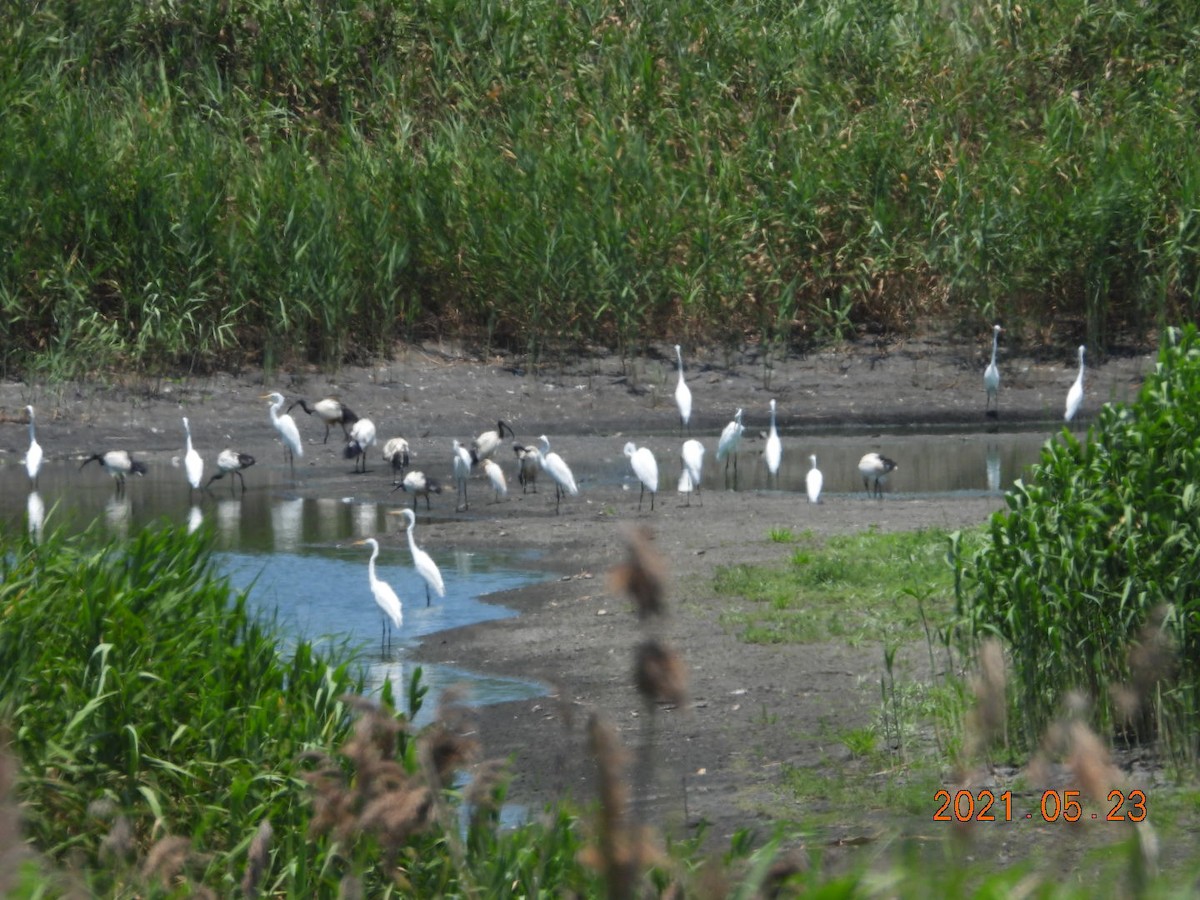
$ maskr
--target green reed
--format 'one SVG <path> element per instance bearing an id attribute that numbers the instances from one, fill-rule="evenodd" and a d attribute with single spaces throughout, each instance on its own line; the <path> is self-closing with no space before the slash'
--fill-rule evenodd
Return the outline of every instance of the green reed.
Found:
<path id="1" fill-rule="evenodd" d="M 1167 334 L 1155 369 L 1131 407 L 1104 406 L 1084 443 L 1067 433 L 1048 443 L 1028 480 L 1018 482 L 1006 497 L 1007 509 L 992 518 L 985 547 L 975 554 L 956 553 L 958 607 L 969 636 L 996 634 L 1009 645 L 1018 689 L 1014 714 L 1024 744 L 1032 747 L 1060 711 L 1067 690 L 1083 694 L 1101 728 L 1140 741 L 1162 740 L 1163 752 L 1194 758 L 1195 698 L 1200 675 L 1193 584 L 1200 553 L 1196 522 L 1200 460 L 1194 448 L 1200 410 L 1200 335 L 1190 326 Z"/>
<path id="2" fill-rule="evenodd" d="M 452 331 L 524 351 L 586 340 L 631 348 L 665 331 L 708 343 L 741 341 L 748 332 L 785 347 L 867 328 L 900 329 L 936 314 L 972 329 L 995 316 L 1044 340 L 1101 345 L 1116 328 L 1160 324 L 1194 312 L 1200 242 L 1194 156 L 1197 11 L 1185 4 L 1120 2 L 1102 8 L 1079 0 L 1047 10 L 916 0 L 794 5 L 651 1 L 617 11 L 598 3 L 329 2 L 312 8 L 244 0 L 223 4 L 149 5 L 112 0 L 51 1 L 32 16 L 4 14 L 0 79 L 9 100 L 0 145 L 0 322 L 9 366 L 59 372 L 106 365 L 209 366 L 247 355 L 335 362 L 386 351 L 397 341 Z"/>

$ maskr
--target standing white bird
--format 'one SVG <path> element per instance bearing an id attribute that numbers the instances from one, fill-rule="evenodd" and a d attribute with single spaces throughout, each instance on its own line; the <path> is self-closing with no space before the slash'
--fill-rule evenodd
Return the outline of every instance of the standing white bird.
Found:
<path id="1" fill-rule="evenodd" d="M 1080 409 L 1084 396 L 1084 385 L 1085 367 L 1084 363 L 1085 345 L 1080 345 L 1078 349 L 1079 371 L 1076 379 L 1068 393 L 1065 408 L 1065 421 L 1071 421 Z"/>
<path id="2" fill-rule="evenodd" d="M 273 426 L 276 430 L 283 446 L 285 459 L 289 464 L 294 478 L 294 464 L 295 457 L 303 457 L 303 449 L 298 429 L 292 416 L 286 413 L 279 414 L 286 399 L 279 392 L 272 392 L 259 399 L 268 399 L 272 401 L 269 411 L 270 418 Z"/>
<path id="3" fill-rule="evenodd" d="M 116 490 L 118 494 L 123 493 L 126 483 L 126 477 L 130 475 L 144 476 L 147 472 L 147 468 L 144 463 L 134 460 L 128 451 L 122 450 L 112 450 L 102 454 L 98 453 L 93 454 L 86 458 L 80 467 L 81 471 L 89 462 L 96 461 L 116 480 Z"/>
<path id="4" fill-rule="evenodd" d="M 990 361 L 984 372 L 984 383 L 986 395 L 985 414 L 994 417 L 998 414 L 998 390 L 1000 382 L 1000 375 L 997 364 L 998 337 L 1003 328 L 996 323 L 993 327 L 993 341 L 991 357 Z M 990 409 L 994 401 L 996 405 L 996 410 Z"/>
<path id="5" fill-rule="evenodd" d="M 209 480 L 205 487 L 209 487 L 213 481 L 223 478 L 228 474 L 236 475 L 241 482 L 243 495 L 246 489 L 242 470 L 254 465 L 255 460 L 253 456 L 227 448 L 220 452 L 217 459 L 217 471 Z M 234 479 L 230 478 L 231 494 L 235 491 Z"/>
<path id="6" fill-rule="evenodd" d="M 383 446 L 382 455 L 383 460 L 389 464 L 393 473 L 393 484 L 397 483 L 396 478 L 398 473 L 401 478 L 410 464 L 410 449 L 407 440 L 401 437 L 395 437 L 387 441 Z"/>
<path id="7" fill-rule="evenodd" d="M 427 605 L 430 606 L 430 588 L 441 598 L 445 596 L 445 588 L 443 579 L 438 567 L 430 555 L 417 546 L 414 535 L 416 517 L 414 511 L 407 509 L 401 509 L 397 514 L 404 516 L 407 520 L 407 535 L 409 547 L 413 562 L 415 568 L 425 582 Z"/>
<path id="8" fill-rule="evenodd" d="M 858 468 L 863 477 L 865 487 L 870 497 L 873 493 L 882 498 L 882 483 L 886 480 L 886 476 L 898 467 L 896 462 L 875 452 L 871 452 L 864 455 L 859 461 Z M 874 489 L 872 493 L 872 480 Z"/>
<path id="9" fill-rule="evenodd" d="M 350 436 L 348 428 L 358 420 L 358 416 L 347 406 L 340 401 L 333 398 L 325 398 L 318 401 L 310 408 L 305 399 L 299 399 L 289 406 L 288 411 L 298 405 L 309 415 L 316 414 L 325 426 L 325 433 L 323 443 L 327 443 L 331 424 L 340 424 L 348 440 Z"/>
<path id="10" fill-rule="evenodd" d="M 186 475 L 190 486 L 190 491 L 200 489 L 203 474 L 204 464 L 200 455 L 193 447 L 188 417 L 182 417 L 183 426 L 185 431 L 185 450 L 184 463 Z"/>
<path id="11" fill-rule="evenodd" d="M 681 449 L 681 461 L 682 469 L 679 483 L 681 491 L 686 491 L 688 498 L 688 506 L 693 492 L 700 496 L 702 477 L 703 460 L 705 448 L 699 441 L 692 439 L 685 441 Z"/>
<path id="12" fill-rule="evenodd" d="M 502 497 L 507 496 L 507 482 L 503 471 L 499 464 L 490 458 L 485 458 L 482 463 L 484 471 L 494 491 L 494 502 L 498 503 Z"/>
<path id="13" fill-rule="evenodd" d="M 676 344 L 674 348 L 677 354 L 678 366 L 678 381 L 675 392 L 675 399 L 680 415 L 680 432 L 687 428 L 690 434 L 690 427 L 689 423 L 692 406 L 692 398 L 690 390 L 685 382 L 681 346 Z"/>
<path id="14" fill-rule="evenodd" d="M 462 498 L 455 511 L 463 511 L 469 509 L 469 502 L 467 498 L 467 484 L 471 469 L 471 452 L 457 440 L 453 440 L 453 473 L 456 485 L 456 498 Z"/>
<path id="15" fill-rule="evenodd" d="M 538 447 L 531 445 L 523 445 L 518 443 L 513 445 L 513 449 L 518 461 L 518 481 L 522 487 L 522 493 L 525 494 L 531 485 L 534 493 L 537 493 L 536 482 L 538 472 L 540 468 Z"/>
<path id="16" fill-rule="evenodd" d="M 379 553 L 379 543 L 374 537 L 354 542 L 354 546 L 369 545 L 372 549 L 368 567 L 369 582 L 376 603 L 383 614 L 381 637 L 381 652 L 385 652 L 384 643 L 390 648 L 390 632 L 388 628 L 389 621 L 398 631 L 402 626 L 403 617 L 401 601 L 390 585 L 377 577 L 375 567 L 376 559 Z"/>
<path id="17" fill-rule="evenodd" d="M 476 465 L 495 454 L 503 440 L 505 431 L 509 432 L 508 436 L 515 439 L 515 434 L 507 424 L 500 420 L 497 424 L 497 430 L 483 432 L 473 440 L 469 451 L 472 465 Z"/>
<path id="18" fill-rule="evenodd" d="M 27 405 L 26 410 L 29 416 L 29 432 L 30 444 L 24 462 L 28 476 L 36 491 L 38 481 L 38 476 L 43 459 L 43 451 L 36 439 L 35 430 L 35 420 L 34 409 L 31 405 Z"/>
<path id="19" fill-rule="evenodd" d="M 376 428 L 372 420 L 368 418 L 358 418 L 350 428 L 348 441 L 344 450 L 345 459 L 355 459 L 355 472 L 366 473 L 366 454 L 367 448 L 376 442 Z M 361 471 L 358 465 L 361 459 Z"/>
<path id="20" fill-rule="evenodd" d="M 624 453 L 629 459 L 634 473 L 640 482 L 641 490 L 639 496 L 639 508 L 640 512 L 645 492 L 649 490 L 651 494 L 651 512 L 654 508 L 654 500 L 658 487 L 658 469 L 656 461 L 651 450 L 646 447 L 639 448 L 632 442 L 627 442 L 624 446 Z"/>
<path id="21" fill-rule="evenodd" d="M 823 474 L 817 467 L 817 458 L 814 453 L 810 458 L 811 467 L 806 476 L 806 483 L 807 495 L 810 503 L 818 503 L 823 485 Z"/>
<path id="22" fill-rule="evenodd" d="M 546 435 L 542 435 L 539 439 L 544 446 L 540 449 L 535 450 L 540 467 L 550 475 L 556 486 L 556 515 L 558 511 L 562 496 L 568 494 L 572 496 L 578 495 L 579 491 L 571 471 L 563 459 L 556 453 L 551 451 L 549 439 Z"/>
<path id="23" fill-rule="evenodd" d="M 431 510 L 429 495 L 433 493 L 440 494 L 443 489 L 437 480 L 426 476 L 424 472 L 417 470 L 406 473 L 400 484 L 393 488 L 392 494 L 397 490 L 402 490 L 413 495 L 413 510 L 415 511 L 418 498 L 423 495 L 426 500 L 427 510 Z"/>
<path id="24" fill-rule="evenodd" d="M 770 426 L 764 452 L 766 463 L 771 477 L 777 479 L 782 457 L 782 444 L 776 426 L 776 402 L 773 398 L 770 402 Z"/>
<path id="25" fill-rule="evenodd" d="M 744 427 L 742 421 L 743 411 L 740 407 L 736 412 L 733 419 L 725 426 L 719 439 L 716 455 L 717 462 L 725 460 L 725 472 L 728 473 L 729 459 L 733 457 L 735 485 L 736 487 L 737 462 L 737 450 L 741 442 L 744 431 Z"/>

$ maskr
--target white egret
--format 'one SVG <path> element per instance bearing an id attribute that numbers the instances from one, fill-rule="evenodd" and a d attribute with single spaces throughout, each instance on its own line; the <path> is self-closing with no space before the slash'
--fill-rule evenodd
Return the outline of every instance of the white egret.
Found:
<path id="1" fill-rule="evenodd" d="M 96 461 L 116 480 L 116 489 L 118 494 L 124 491 L 127 476 L 131 475 L 144 476 L 147 472 L 147 468 L 144 463 L 133 459 L 128 451 L 122 450 L 113 450 L 102 453 L 95 453 L 86 458 L 81 466 L 81 471 L 89 462 Z"/>
<path id="2" fill-rule="evenodd" d="M 45 505 L 37 490 L 32 490 L 27 497 L 27 517 L 29 534 L 35 543 L 41 542 L 45 516 Z"/>
<path id="3" fill-rule="evenodd" d="M 453 473 L 456 485 L 456 499 L 461 496 L 461 503 L 456 507 L 456 511 L 463 511 L 469 509 L 469 502 L 467 498 L 467 483 L 471 469 L 471 452 L 457 440 L 453 440 Z"/>
<path id="4" fill-rule="evenodd" d="M 38 481 L 38 476 L 43 459 L 43 451 L 35 436 L 35 420 L 34 409 L 31 405 L 27 405 L 26 410 L 29 416 L 29 430 L 30 444 L 24 462 L 28 476 L 36 491 Z"/>
<path id="5" fill-rule="evenodd" d="M 217 470 L 205 486 L 207 490 L 213 481 L 220 479 L 229 474 L 236 475 L 240 479 L 243 494 L 246 490 L 242 470 L 254 465 L 255 461 L 253 456 L 227 448 L 219 453 L 217 460 Z M 230 478 L 231 494 L 235 491 L 234 479 Z"/>
<path id="6" fill-rule="evenodd" d="M 507 482 L 503 471 L 499 464 L 491 459 L 485 458 L 482 463 L 485 474 L 489 480 L 494 492 L 494 502 L 499 502 L 501 498 L 507 495 Z"/>
<path id="7" fill-rule="evenodd" d="M 390 632 L 388 628 L 389 621 L 398 631 L 402 626 L 402 605 L 400 599 L 390 585 L 377 577 L 375 567 L 376 559 L 379 553 L 379 543 L 374 537 L 354 542 L 354 546 L 369 545 L 372 549 L 368 567 L 369 582 L 376 603 L 383 614 L 381 637 L 381 652 L 385 652 L 384 640 L 390 648 Z"/>
<path id="8" fill-rule="evenodd" d="M 630 460 L 631 466 L 642 487 L 639 496 L 639 508 L 640 512 L 645 492 L 649 490 L 651 494 L 651 512 L 654 508 L 654 501 L 658 486 L 658 470 L 657 463 L 651 450 L 646 447 L 639 448 L 632 442 L 627 442 L 624 446 L 624 453 Z"/>
<path id="9" fill-rule="evenodd" d="M 400 484 L 393 488 L 392 494 L 397 490 L 402 490 L 413 495 L 413 508 L 415 512 L 418 498 L 423 495 L 426 500 L 427 510 L 431 509 L 429 495 L 433 493 L 440 494 L 443 489 L 437 480 L 426 476 L 424 472 L 418 470 L 414 470 L 405 474 Z"/>
<path id="10" fill-rule="evenodd" d="M 518 461 L 518 480 L 522 487 L 522 493 L 525 494 L 531 485 L 534 493 L 537 493 L 536 482 L 538 472 L 540 468 L 538 447 L 532 445 L 513 444 L 513 449 Z"/>
<path id="11" fill-rule="evenodd" d="M 289 463 L 294 478 L 294 464 L 295 457 L 303 457 L 303 449 L 298 429 L 292 416 L 286 413 L 279 413 L 285 401 L 283 395 L 277 392 L 272 392 L 259 399 L 268 399 L 272 401 L 269 411 L 270 418 L 273 426 L 279 435 L 284 451 L 285 460 Z"/>
<path id="12" fill-rule="evenodd" d="M 1065 421 L 1071 421 L 1080 409 L 1084 396 L 1084 385 L 1085 367 L 1084 363 L 1085 345 L 1080 345 L 1078 349 L 1079 371 L 1076 379 L 1068 393 L 1065 408 Z"/>
<path id="13" fill-rule="evenodd" d="M 401 478 L 410 464 L 410 449 L 407 440 L 401 437 L 396 437 L 389 440 L 383 445 L 382 459 L 389 464 L 393 473 L 393 484 L 397 484 L 396 479 L 397 472 Z"/>
<path id="14" fill-rule="evenodd" d="M 680 490 L 687 490 L 689 507 L 692 492 L 700 496 L 702 477 L 703 460 L 705 449 L 701 442 L 690 438 L 682 445 L 681 454 L 682 471 L 680 481 Z"/>
<path id="15" fill-rule="evenodd" d="M 500 419 L 497 423 L 497 429 L 484 432 L 472 441 L 469 453 L 472 465 L 476 465 L 484 460 L 493 456 L 503 440 L 506 430 L 510 438 L 515 438 L 515 434 L 509 426 Z"/>
<path id="16" fill-rule="evenodd" d="M 991 357 L 990 361 L 984 372 L 984 383 L 986 395 L 985 414 L 991 416 L 996 416 L 998 412 L 998 390 L 1000 382 L 1000 374 L 997 363 L 998 337 L 1003 328 L 996 323 L 993 327 L 993 341 Z M 990 409 L 994 401 L 996 405 L 996 410 Z"/>
<path id="17" fill-rule="evenodd" d="M 770 426 L 764 452 L 766 462 L 770 475 L 777 480 L 778 472 L 780 467 L 782 454 L 782 444 L 776 426 L 776 402 L 773 398 L 770 402 Z"/>
<path id="18" fill-rule="evenodd" d="M 680 415 L 680 430 L 687 428 L 690 434 L 690 428 L 689 424 L 692 406 L 692 398 L 690 390 L 685 382 L 681 346 L 677 343 L 674 348 L 676 352 L 678 364 L 678 381 L 675 392 L 675 399 Z"/>
<path id="19" fill-rule="evenodd" d="M 430 588 L 442 599 L 445 595 L 445 588 L 443 578 L 437 565 L 429 554 L 417 546 L 414 535 L 416 519 L 415 513 L 407 508 L 395 512 L 407 519 L 407 536 L 414 567 L 425 582 L 427 605 L 430 606 Z"/>
<path id="20" fill-rule="evenodd" d="M 543 434 L 539 439 L 544 446 L 540 449 L 535 450 L 540 467 L 550 475 L 556 486 L 556 515 L 558 511 L 562 496 L 568 494 L 572 496 L 578 495 L 579 491 L 571 471 L 563 459 L 556 453 L 551 451 L 549 438 Z"/>
<path id="21" fill-rule="evenodd" d="M 863 477 L 865 487 L 870 497 L 872 493 L 872 480 L 875 495 L 882 497 L 882 484 L 889 473 L 898 468 L 898 464 L 894 461 L 875 452 L 871 452 L 864 455 L 858 463 L 859 470 Z"/>
<path id="22" fill-rule="evenodd" d="M 300 399 L 296 401 L 288 408 L 288 412 L 297 405 L 309 415 L 316 414 L 325 426 L 325 433 L 323 443 L 327 443 L 331 425 L 338 424 L 342 427 L 347 440 L 350 436 L 348 429 L 358 420 L 358 416 L 347 406 L 337 399 L 331 398 L 325 398 L 318 401 L 310 408 L 305 399 Z"/>
<path id="23" fill-rule="evenodd" d="M 193 447 L 189 421 L 187 417 L 182 417 L 183 426 L 185 431 L 185 448 L 184 465 L 186 474 L 190 487 L 190 492 L 201 488 L 204 464 L 200 455 Z"/>
<path id="24" fill-rule="evenodd" d="M 361 473 L 366 474 L 366 454 L 367 448 L 376 442 L 376 429 L 373 421 L 368 418 L 358 418 L 349 429 L 349 438 L 344 451 L 345 459 L 355 459 L 355 473 L 360 472 L 359 461 L 361 459 Z"/>
<path id="25" fill-rule="evenodd" d="M 810 458 L 811 467 L 806 476 L 806 483 L 807 495 L 810 503 L 818 503 L 823 485 L 823 475 L 817 466 L 817 458 L 814 453 Z"/>
<path id="26" fill-rule="evenodd" d="M 734 476 L 736 485 L 737 463 L 737 450 L 740 444 L 744 431 L 744 427 L 742 421 L 743 411 L 740 407 L 734 415 L 734 419 L 725 426 L 719 439 L 716 457 L 718 462 L 724 460 L 726 473 L 728 472 L 729 460 L 732 456 L 734 467 Z"/>

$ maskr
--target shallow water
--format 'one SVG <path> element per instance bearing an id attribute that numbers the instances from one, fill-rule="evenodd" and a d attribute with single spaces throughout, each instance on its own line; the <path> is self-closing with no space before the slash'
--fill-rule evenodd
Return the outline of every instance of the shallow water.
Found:
<path id="1" fill-rule="evenodd" d="M 151 463 L 148 476 L 131 480 L 123 494 L 98 466 L 80 471 L 76 463 L 52 460 L 43 466 L 37 493 L 30 493 L 23 469 L 15 464 L 0 467 L 0 513 L 9 527 L 83 529 L 94 521 L 111 535 L 126 536 L 145 525 L 165 521 L 212 529 L 218 565 L 236 587 L 248 589 L 251 603 L 266 615 L 276 614 L 287 635 L 324 644 L 347 642 L 361 648 L 373 688 L 390 679 L 399 698 L 413 667 L 406 652 L 422 638 L 438 631 L 516 614 L 478 598 L 538 580 L 533 559 L 488 557 L 427 544 L 421 534 L 429 513 L 418 509 L 417 543 L 430 553 L 443 572 L 448 595 L 426 605 L 424 584 L 412 568 L 401 518 L 388 512 L 408 503 L 402 494 L 382 503 L 368 498 L 387 476 L 378 468 L 359 481 L 348 476 L 344 498 L 314 499 L 292 496 L 281 468 L 256 466 L 245 473 L 251 488 L 244 494 L 227 480 L 214 484 L 212 493 L 189 495 L 182 469 L 166 460 Z M 780 490 L 804 494 L 810 454 L 815 454 L 824 476 L 824 498 L 828 503 L 865 497 L 857 463 L 864 452 L 878 451 L 899 463 L 885 486 L 893 494 L 928 496 L 1001 493 L 1036 460 L 1049 435 L 1040 432 L 847 435 L 782 433 L 783 456 L 778 478 L 769 478 L 762 456 L 762 423 L 750 422 L 737 461 L 737 476 L 714 463 L 716 439 L 699 438 L 706 447 L 703 490 Z M 432 690 L 424 715 L 431 714 L 439 688 L 466 680 L 474 702 L 496 702 L 540 695 L 544 687 L 532 682 L 480 676 L 449 667 L 425 666 L 422 673 Z M 369 590 L 366 568 L 371 549 L 352 542 L 371 535 L 381 538 L 378 576 L 390 583 L 404 601 L 404 625 L 385 654 L 382 644 L 382 619 Z M 596 466 L 575 472 L 584 492 L 589 484 L 619 485 L 634 492 L 639 490 L 622 450 L 627 437 L 614 436 Z M 661 491 L 675 491 L 682 440 L 678 435 L 650 435 L 636 442 L 651 447 L 658 459 Z"/>

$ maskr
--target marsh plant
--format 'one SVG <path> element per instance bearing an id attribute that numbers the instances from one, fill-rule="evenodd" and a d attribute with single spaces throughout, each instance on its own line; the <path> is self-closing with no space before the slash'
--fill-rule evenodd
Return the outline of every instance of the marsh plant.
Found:
<path id="1" fill-rule="evenodd" d="M 0 72 L 8 102 L 0 138 L 0 367 L 64 375 L 107 367 L 172 368 L 297 358 L 332 363 L 390 351 L 394 341 L 448 335 L 531 355 L 595 340 L 625 352 L 665 331 L 714 345 L 760 343 L 765 361 L 794 345 L 905 330 L 926 315 L 975 326 L 1001 317 L 1014 333 L 1102 348 L 1113 332 L 1193 315 L 1200 281 L 1200 180 L 1193 165 L 1197 115 L 1192 63 L 1200 49 L 1200 6 L 1175 2 L 1069 0 L 1032 10 L 1010 3 L 851 0 L 832 4 L 650 0 L 628 8 L 593 2 L 483 2 L 140 3 L 117 0 L 43 0 L 34 11 L 9 3 L 0 14 Z M 1041 332 L 1048 308 L 1069 334 Z"/>
<path id="2" fill-rule="evenodd" d="M 1104 406 L 1082 443 L 1067 430 L 1044 446 L 1039 463 L 1006 494 L 1006 508 L 992 517 L 983 547 L 974 554 L 955 550 L 957 606 L 969 643 L 991 635 L 1001 639 L 1013 665 L 1012 715 L 1015 737 L 1031 749 L 1057 715 L 1067 690 L 1076 690 L 1094 704 L 1093 723 L 1102 732 L 1138 742 L 1157 741 L 1173 755 L 1196 759 L 1195 735 L 1200 732 L 1197 693 L 1200 688 L 1200 628 L 1197 624 L 1196 574 L 1200 569 L 1200 460 L 1195 440 L 1200 431 L 1200 335 L 1192 326 L 1167 331 L 1155 368 L 1130 406 Z"/>

